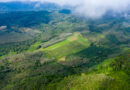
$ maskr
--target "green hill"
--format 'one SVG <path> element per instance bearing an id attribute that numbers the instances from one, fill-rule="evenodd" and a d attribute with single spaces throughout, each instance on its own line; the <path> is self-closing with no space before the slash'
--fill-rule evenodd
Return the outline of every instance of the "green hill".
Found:
<path id="1" fill-rule="evenodd" d="M 47 90 L 53 89 L 58 90 L 129 90 L 130 81 L 128 80 L 130 79 L 129 74 L 130 73 L 129 70 L 130 61 L 129 61 L 130 56 L 129 56 L 130 54 L 125 54 L 125 56 L 120 56 L 115 58 L 111 58 L 104 61 L 104 62 L 89 69 L 89 72 L 83 73 L 82 73 L 79 75 L 74 75 L 66 77 L 62 80 L 61 81 L 56 83 L 52 83 L 47 86 Z"/>
<path id="2" fill-rule="evenodd" d="M 89 47 L 90 46 L 90 42 L 85 38 L 84 39 L 80 33 L 74 33 L 73 35 L 69 37 L 65 40 L 55 44 L 44 49 L 44 51 L 48 58 L 49 57 L 54 57 L 58 59 L 63 58 L 61 57 L 66 57 L 67 55 L 74 54 L 84 49 Z"/>

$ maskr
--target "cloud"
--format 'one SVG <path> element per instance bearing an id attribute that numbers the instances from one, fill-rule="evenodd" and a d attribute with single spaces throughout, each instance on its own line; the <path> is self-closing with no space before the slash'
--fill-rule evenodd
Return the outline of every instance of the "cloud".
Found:
<path id="1" fill-rule="evenodd" d="M 48 2 L 55 3 L 62 6 L 65 5 L 67 5 L 75 7 L 73 11 L 75 12 L 73 13 L 76 13 L 80 15 L 83 15 L 87 17 L 98 18 L 105 14 L 108 10 L 112 10 L 114 12 L 123 12 L 127 10 L 129 5 L 130 5 L 130 0 L 28 0 L 29 1 L 34 1 L 32 2 L 37 1 L 38 1 L 42 3 L 44 2 Z M 27 1 L 27 0 L 0 0 L 1 1 Z"/>
<path id="2" fill-rule="evenodd" d="M 128 9 L 128 7 L 130 4 L 130 0 L 81 0 L 83 1 L 79 4 L 78 5 L 75 10 L 75 12 L 76 12 L 87 17 L 98 18 L 105 14 L 107 11 L 112 10 L 112 11 L 117 13 L 122 12 Z"/>

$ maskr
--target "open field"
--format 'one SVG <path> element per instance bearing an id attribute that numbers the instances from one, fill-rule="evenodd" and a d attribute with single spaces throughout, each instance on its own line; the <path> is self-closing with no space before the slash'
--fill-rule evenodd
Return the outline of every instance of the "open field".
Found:
<path id="1" fill-rule="evenodd" d="M 65 40 L 61 42 L 55 44 L 51 46 L 44 49 L 45 54 L 49 57 L 54 57 L 58 59 L 66 56 L 72 54 L 76 53 L 88 47 L 89 47 L 90 43 L 86 38 L 83 38 L 80 34 L 74 33 L 73 35 L 69 37 Z"/>

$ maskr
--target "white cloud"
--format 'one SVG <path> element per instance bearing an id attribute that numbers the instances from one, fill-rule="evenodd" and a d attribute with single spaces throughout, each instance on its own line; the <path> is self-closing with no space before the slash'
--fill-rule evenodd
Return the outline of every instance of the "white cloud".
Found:
<path id="1" fill-rule="evenodd" d="M 46 2 L 50 2 L 55 3 L 61 5 L 66 5 L 75 6 L 76 8 L 75 7 L 74 12 L 79 13 L 77 14 L 83 15 L 87 17 L 93 17 L 97 18 L 102 16 L 104 14 L 109 10 L 111 10 L 115 12 L 122 12 L 128 9 L 128 7 L 130 4 L 130 0 L 0 0 L 1 1 L 5 1 L 3 2 L 8 1 L 35 1 Z"/>

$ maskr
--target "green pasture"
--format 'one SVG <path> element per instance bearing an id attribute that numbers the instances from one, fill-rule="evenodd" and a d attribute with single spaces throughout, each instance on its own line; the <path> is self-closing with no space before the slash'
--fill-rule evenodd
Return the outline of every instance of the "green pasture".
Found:
<path id="1" fill-rule="evenodd" d="M 57 58 L 58 59 L 66 56 L 72 54 L 76 53 L 90 46 L 90 41 L 89 43 L 88 39 L 84 38 L 78 33 L 74 33 L 73 35 L 69 37 L 65 40 L 61 42 L 55 44 L 44 49 L 44 52 L 47 56 L 48 57 L 50 58 L 51 57 Z"/>

